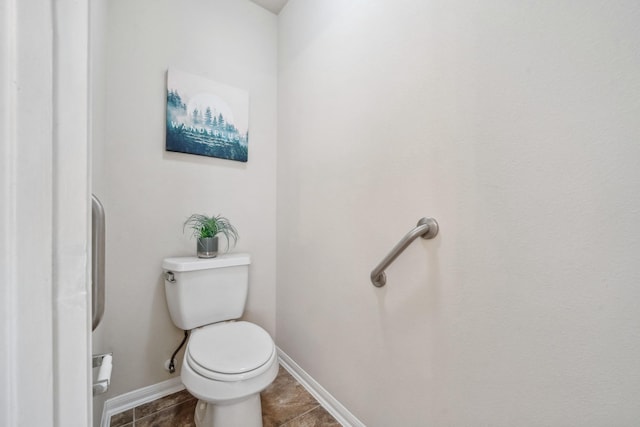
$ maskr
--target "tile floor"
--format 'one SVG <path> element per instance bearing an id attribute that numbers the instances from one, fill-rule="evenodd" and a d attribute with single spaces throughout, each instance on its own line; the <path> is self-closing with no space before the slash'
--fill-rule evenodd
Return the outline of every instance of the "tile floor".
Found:
<path id="1" fill-rule="evenodd" d="M 340 427 L 340 425 L 286 370 L 281 367 L 275 381 L 265 390 L 261 394 L 261 400 L 263 416 L 263 427 Z M 193 416 L 197 400 L 184 390 L 129 410 L 111 417 L 110 427 L 195 427 Z"/>

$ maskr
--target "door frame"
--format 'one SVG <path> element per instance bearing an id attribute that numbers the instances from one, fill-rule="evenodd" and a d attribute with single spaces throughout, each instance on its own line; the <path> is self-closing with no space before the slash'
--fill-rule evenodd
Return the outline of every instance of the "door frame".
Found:
<path id="1" fill-rule="evenodd" d="M 0 425 L 16 426 L 21 425 L 87 427 L 91 422 L 90 287 L 89 216 L 88 69 L 88 0 L 0 0 L 0 178 L 0 358 Z"/>

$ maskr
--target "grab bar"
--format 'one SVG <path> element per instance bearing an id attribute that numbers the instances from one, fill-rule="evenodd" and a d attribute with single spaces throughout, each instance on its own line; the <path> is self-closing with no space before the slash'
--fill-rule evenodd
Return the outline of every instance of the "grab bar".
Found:
<path id="1" fill-rule="evenodd" d="M 98 326 L 103 316 L 105 308 L 105 216 L 103 206 L 97 197 L 92 194 L 92 332 Z"/>
<path id="2" fill-rule="evenodd" d="M 386 275 L 384 271 L 416 238 L 421 237 L 424 239 L 432 239 L 438 234 L 439 228 L 437 221 L 432 218 L 428 218 L 424 217 L 419 220 L 416 227 L 404 236 L 399 243 L 394 246 L 390 252 L 374 269 L 371 273 L 371 280 L 374 286 L 381 287 L 386 284 Z"/>

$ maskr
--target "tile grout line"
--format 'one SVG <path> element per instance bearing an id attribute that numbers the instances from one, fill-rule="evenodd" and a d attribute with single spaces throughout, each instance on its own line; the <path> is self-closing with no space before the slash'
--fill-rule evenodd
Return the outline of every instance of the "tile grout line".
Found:
<path id="1" fill-rule="evenodd" d="M 134 410 L 143 405 L 139 405 L 138 407 L 132 408 L 134 409 L 133 416 L 133 422 L 132 427 L 135 427 L 136 423 L 136 421 L 141 421 L 146 418 L 150 417 L 161 412 L 165 411 L 193 400 L 198 400 L 197 398 L 193 397 L 172 405 L 157 411 L 151 413 L 144 416 L 145 417 L 138 418 L 136 415 L 136 411 Z"/>
<path id="2" fill-rule="evenodd" d="M 290 423 L 295 420 L 311 412 L 321 406 L 322 405 L 318 404 L 317 405 L 306 411 L 297 415 L 294 417 L 288 420 L 283 424 L 277 427 L 285 427 Z"/>

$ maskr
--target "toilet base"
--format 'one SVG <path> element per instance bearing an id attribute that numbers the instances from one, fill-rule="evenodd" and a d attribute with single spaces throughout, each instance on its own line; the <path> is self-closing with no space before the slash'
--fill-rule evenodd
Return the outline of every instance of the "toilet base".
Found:
<path id="1" fill-rule="evenodd" d="M 197 427 L 263 427 L 260 394 L 256 393 L 247 398 L 231 404 L 214 404 L 199 400 L 195 411 L 194 419 Z"/>

